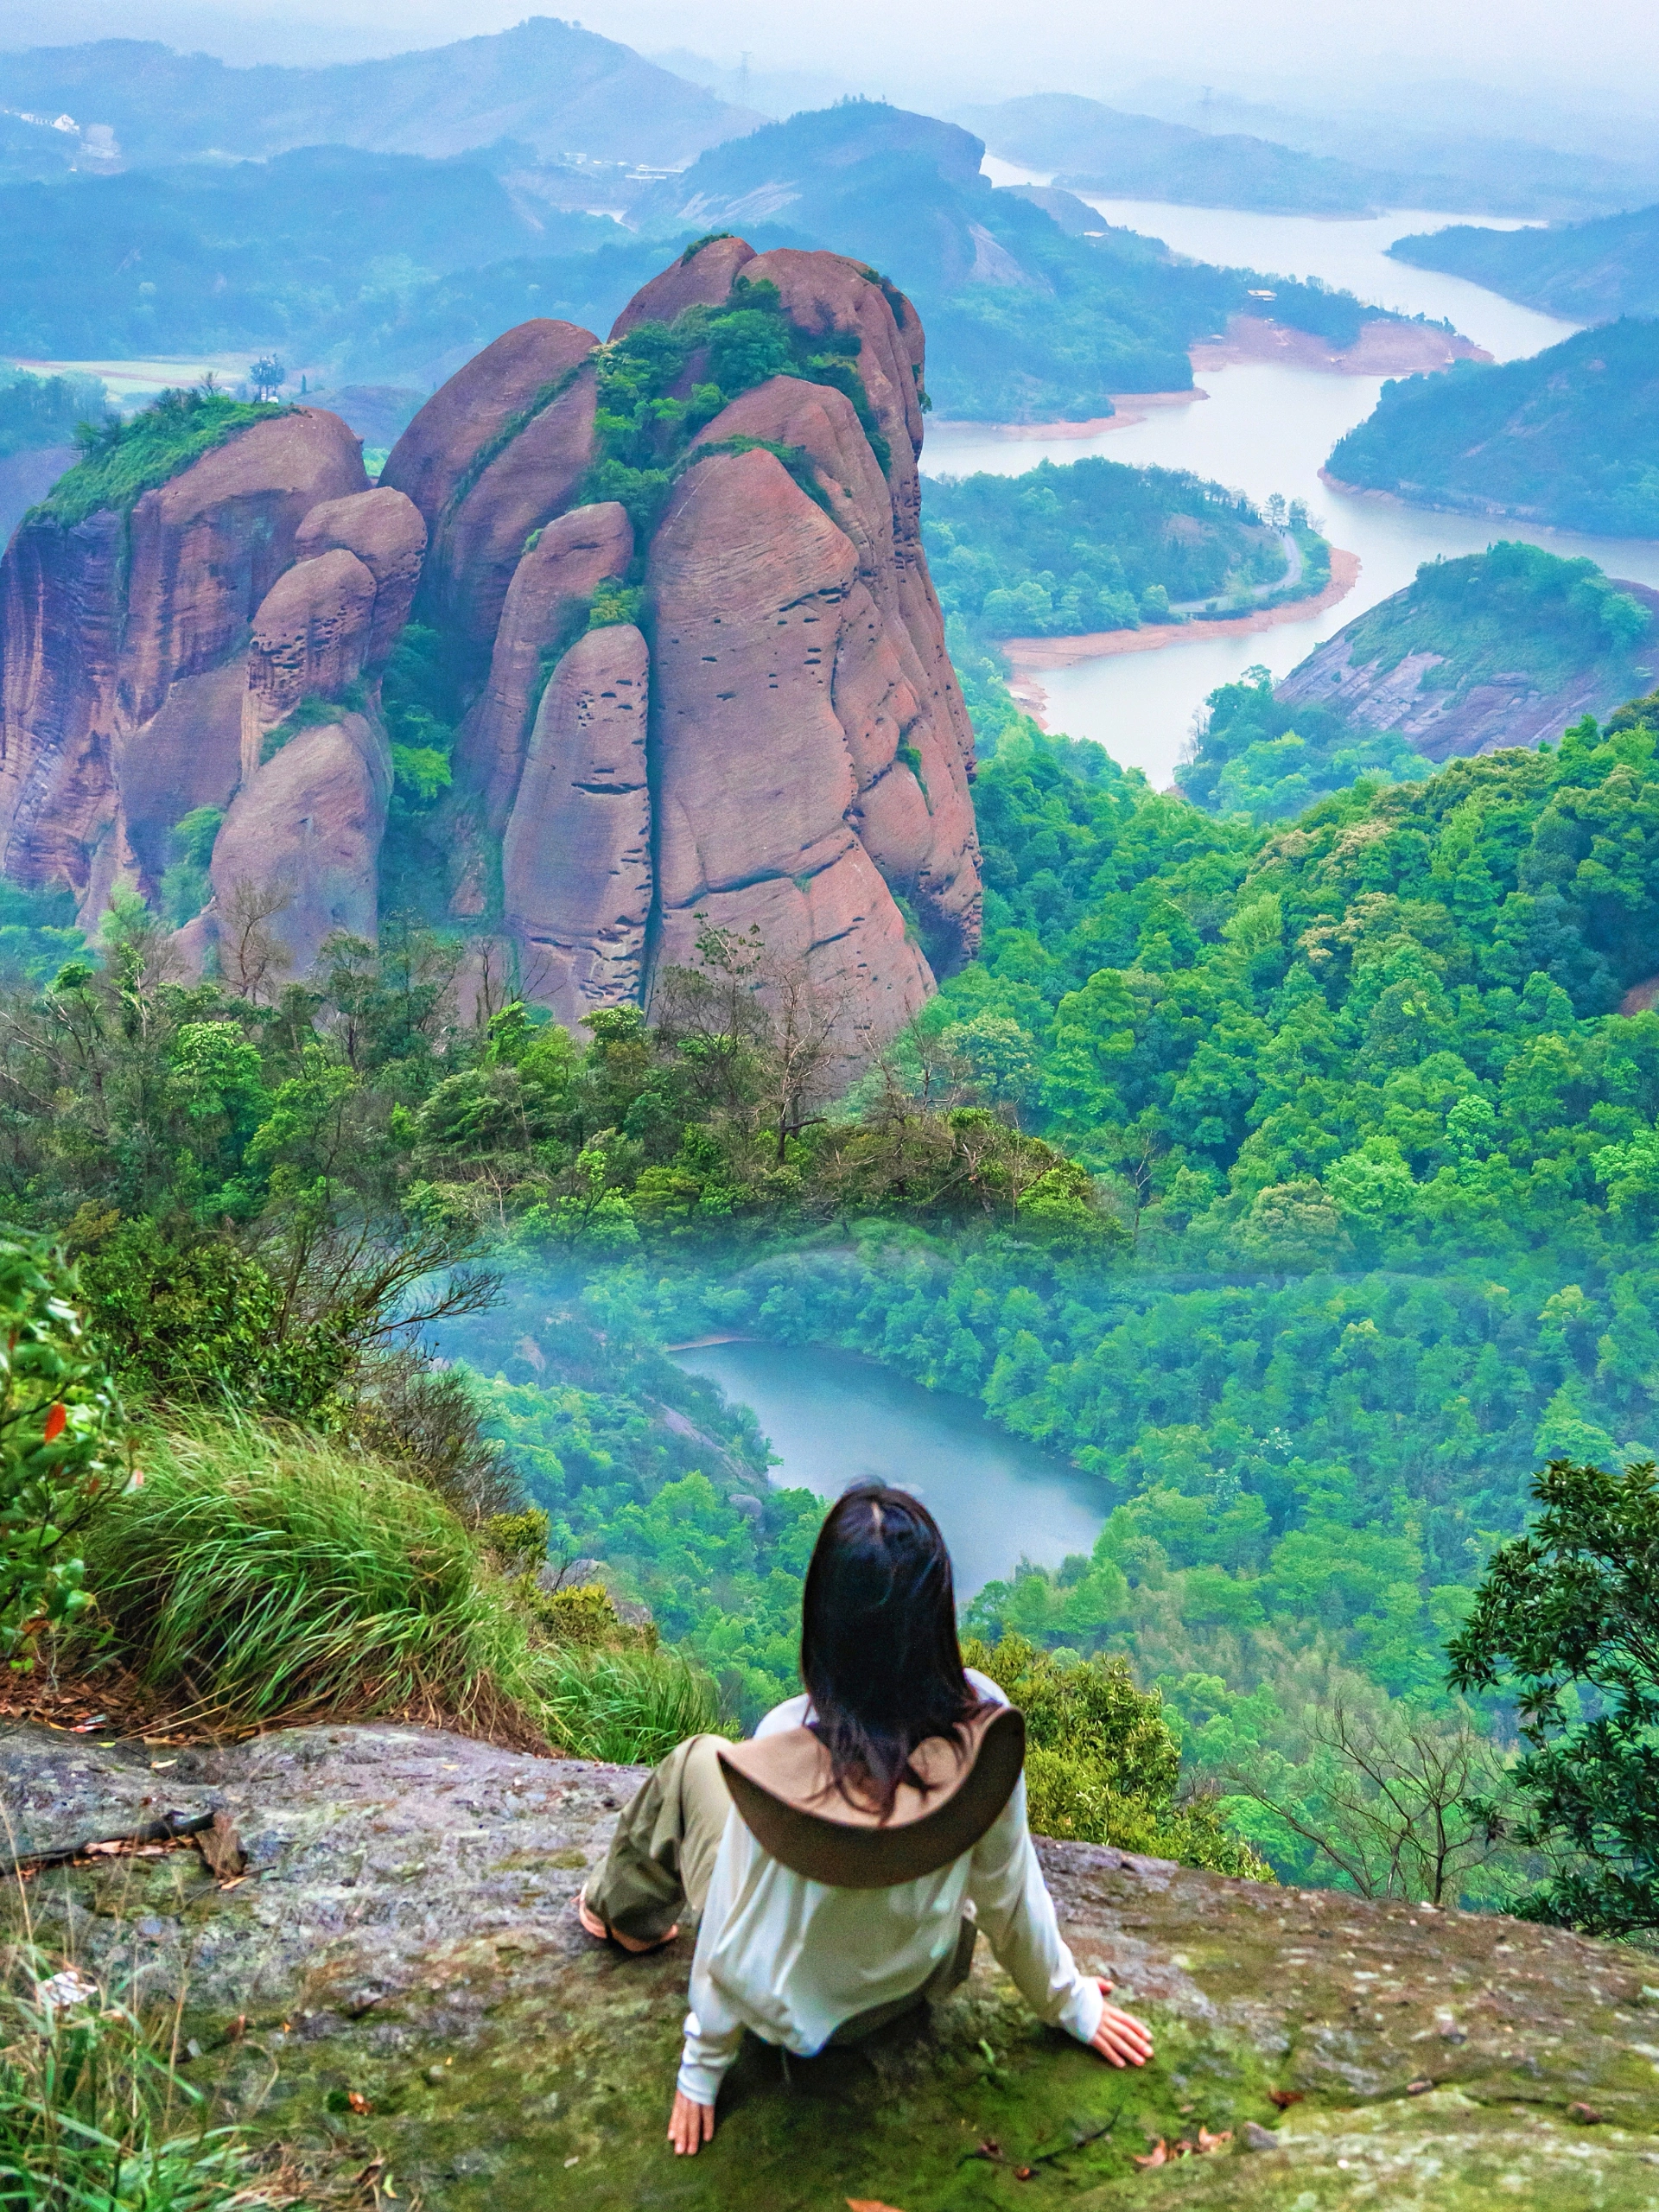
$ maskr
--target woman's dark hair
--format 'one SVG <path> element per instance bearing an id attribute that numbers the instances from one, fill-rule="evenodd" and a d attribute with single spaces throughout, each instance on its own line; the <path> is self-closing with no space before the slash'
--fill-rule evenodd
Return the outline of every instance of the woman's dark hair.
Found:
<path id="1" fill-rule="evenodd" d="M 874 1803 L 884 1819 L 891 1813 L 900 1785 L 929 1788 L 911 1764 L 914 1748 L 931 1737 L 956 1736 L 982 1703 L 964 1675 L 957 1630 L 951 1563 L 941 1532 L 923 1503 L 906 1491 L 872 1482 L 850 1487 L 831 1509 L 821 1529 L 804 1581 L 800 1670 L 814 1710 L 810 1726 L 830 1752 L 834 1784 L 844 1796 Z"/>

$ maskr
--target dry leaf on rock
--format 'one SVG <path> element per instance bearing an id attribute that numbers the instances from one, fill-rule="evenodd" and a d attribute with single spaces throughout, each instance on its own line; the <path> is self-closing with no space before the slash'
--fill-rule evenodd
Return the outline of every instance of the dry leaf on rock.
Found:
<path id="1" fill-rule="evenodd" d="M 211 1825 L 196 1832 L 194 1840 L 200 1854 L 211 1872 L 222 1881 L 241 1876 L 248 1863 L 235 1827 L 229 1815 L 221 1810 L 214 1813 Z"/>
<path id="2" fill-rule="evenodd" d="M 1198 2133 L 1197 2148 L 1201 2154 L 1212 2152 L 1224 2147 L 1232 2140 L 1232 2130 L 1226 2130 L 1212 2133 L 1201 2124 Z"/>
<path id="3" fill-rule="evenodd" d="M 1169 2149 L 1165 2139 L 1160 2137 L 1148 2155 L 1132 2154 L 1133 2163 L 1137 2168 L 1147 2169 L 1160 2167 L 1167 2162 L 1170 2155 Z"/>
<path id="4" fill-rule="evenodd" d="M 1431 2090 L 1433 2086 L 1432 2079 L 1426 2077 L 1420 2077 L 1410 2082 L 1407 2086 L 1407 2094 L 1411 2095 L 1418 2095 Z"/>
<path id="5" fill-rule="evenodd" d="M 372 2110 L 372 2102 L 359 2090 L 350 2090 L 346 2095 L 346 2103 L 349 2109 L 354 2113 L 361 2116 L 369 2114 Z"/>

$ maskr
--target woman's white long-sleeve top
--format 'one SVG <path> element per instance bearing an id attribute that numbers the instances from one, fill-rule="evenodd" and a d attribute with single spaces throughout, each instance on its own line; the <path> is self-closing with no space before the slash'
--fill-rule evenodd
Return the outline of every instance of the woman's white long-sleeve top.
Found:
<path id="1" fill-rule="evenodd" d="M 1099 2026 L 1103 2000 L 1096 1980 L 1082 1975 L 1062 1937 L 1029 1834 L 1023 1776 L 998 1819 L 970 1852 L 925 1878 L 875 1891 L 830 1888 L 787 1870 L 762 1850 L 734 1808 L 728 1813 L 698 1932 L 678 2088 L 697 2104 L 714 2105 L 722 2077 L 737 2056 L 744 2027 L 798 2055 L 816 2054 L 846 2019 L 918 1991 L 957 1946 L 964 1914 L 972 1913 L 1023 1997 L 1041 2018 L 1089 2043 Z M 809 1700 L 802 1695 L 775 1707 L 758 1726 L 757 1736 L 803 1726 Z M 971 1670 L 968 1678 L 982 1696 L 1007 1703 L 1000 1688 Z"/>

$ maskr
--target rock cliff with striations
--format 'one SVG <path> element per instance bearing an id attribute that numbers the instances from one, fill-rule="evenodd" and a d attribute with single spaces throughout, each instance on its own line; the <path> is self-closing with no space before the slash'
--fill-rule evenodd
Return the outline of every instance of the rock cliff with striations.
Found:
<path id="1" fill-rule="evenodd" d="M 730 237 L 683 256 L 625 308 L 609 340 L 550 319 L 511 330 L 461 370 L 413 418 L 372 490 L 347 426 L 316 409 L 270 410 L 126 503 L 54 499 L 28 518 L 0 563 L 0 867 L 23 882 L 68 881 L 90 925 L 120 886 L 160 898 L 178 823 L 208 808 L 220 817 L 204 911 L 173 916 L 185 958 L 240 974 L 232 939 L 275 938 L 279 969 L 302 973 L 333 931 L 374 933 L 382 868 L 394 867 L 399 900 L 506 955 L 521 991 L 571 1024 L 601 1006 L 650 1001 L 665 966 L 689 959 L 705 926 L 761 931 L 769 951 L 833 996 L 845 1050 L 868 1055 L 901 1027 L 978 941 L 980 895 L 969 730 L 918 537 L 923 332 L 910 303 L 862 265 L 829 252 L 754 251 Z"/>

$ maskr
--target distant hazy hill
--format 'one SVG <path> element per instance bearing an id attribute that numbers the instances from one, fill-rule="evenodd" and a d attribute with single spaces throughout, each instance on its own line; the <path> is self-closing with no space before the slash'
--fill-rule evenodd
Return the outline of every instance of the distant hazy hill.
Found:
<path id="1" fill-rule="evenodd" d="M 1104 194 L 1269 212 L 1361 213 L 1379 203 L 1385 180 L 1350 162 L 1304 153 L 1251 135 L 1219 135 L 1118 110 L 1077 95 L 1039 94 L 958 111 L 960 121 L 980 134 L 993 154 L 1055 174 L 1061 183 Z"/>
<path id="2" fill-rule="evenodd" d="M 442 156 L 516 138 L 549 157 L 570 153 L 669 168 L 761 119 L 644 60 L 629 48 L 558 20 L 535 17 L 506 32 L 372 61 L 320 67 L 235 67 L 207 54 L 181 54 L 157 43 L 118 40 L 0 55 L 0 107 L 67 112 L 81 123 L 111 124 L 128 160 L 157 162 L 211 152 L 246 156 L 324 143 Z"/>
<path id="3" fill-rule="evenodd" d="M 1259 275 L 1179 261 L 1157 240 L 1096 224 L 1096 235 L 1081 235 L 1076 203 L 1042 205 L 1022 189 L 994 190 L 980 172 L 983 143 L 964 129 L 874 101 L 849 101 L 772 125 L 713 149 L 638 203 L 634 219 L 667 230 L 734 228 L 757 243 L 760 228 L 864 257 L 914 296 L 929 331 L 929 389 L 942 414 L 983 420 L 1086 418 L 1109 412 L 1110 392 L 1187 389 L 1192 378 L 1186 349 L 1247 308 Z M 1276 318 L 1343 346 L 1351 344 L 1370 313 L 1351 296 L 1274 279 Z"/>
<path id="4" fill-rule="evenodd" d="M 1529 359 L 1493 365 L 1459 364 L 1446 374 L 1385 384 L 1376 411 L 1337 444 L 1327 464 L 1332 475 L 1345 483 L 1393 492 L 1423 505 L 1527 518 L 1609 535 L 1659 537 L 1659 321 L 1630 319 L 1587 330 Z"/>
<path id="5" fill-rule="evenodd" d="M 508 255 L 575 250 L 582 264 L 626 235 L 605 219 L 521 206 L 481 162 L 428 160 L 327 147 L 296 150 L 264 162 L 198 163 L 93 181 L 0 187 L 0 234 L 8 239 L 6 282 L 0 289 L 0 354 L 68 359 L 212 352 L 273 344 L 312 362 L 343 343 L 361 347 L 402 314 L 406 301 L 435 281 Z M 615 288 L 618 306 L 638 280 L 632 262 Z"/>
<path id="6" fill-rule="evenodd" d="M 1460 276 L 1539 309 L 1579 323 L 1611 321 L 1621 315 L 1659 316 L 1659 205 L 1629 213 L 1552 228 L 1497 232 L 1467 225 L 1402 238 L 1389 250 L 1392 257 L 1413 265 Z"/>

